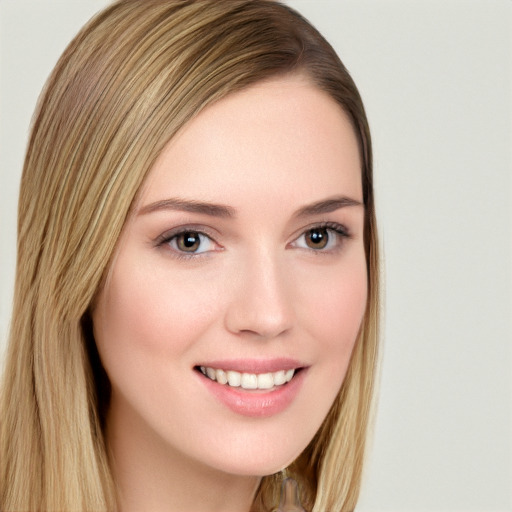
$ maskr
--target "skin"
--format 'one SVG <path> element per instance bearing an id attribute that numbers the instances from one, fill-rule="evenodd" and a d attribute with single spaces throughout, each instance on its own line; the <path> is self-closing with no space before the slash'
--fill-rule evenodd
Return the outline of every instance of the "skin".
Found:
<path id="1" fill-rule="evenodd" d="M 364 219 L 359 150 L 352 126 L 338 105 L 302 76 L 292 75 L 263 82 L 226 98 L 204 110 L 171 140 L 149 174 L 132 214 L 124 228 L 113 263 L 92 315 L 99 353 L 112 385 L 112 398 L 107 420 L 107 438 L 112 450 L 114 475 L 120 488 L 120 510 L 248 512 L 261 476 L 279 471 L 293 461 L 308 444 L 326 416 L 342 384 L 366 306 L 367 283 L 363 236 Z M 297 394 L 284 410 L 264 418 L 250 417 L 234 412 L 212 395 L 195 366 L 209 361 L 238 358 L 264 360 L 283 357 L 296 359 L 307 369 Z M 227 206 L 230 215 L 218 216 L 216 211 L 193 212 L 160 203 L 171 198 Z M 193 253 L 181 251 L 179 230 L 205 232 Z M 347 237 L 321 228 L 319 233 L 330 240 L 325 248 L 311 240 L 325 222 L 342 227 Z M 304 211 L 310 204 L 348 197 L 322 212 Z"/>

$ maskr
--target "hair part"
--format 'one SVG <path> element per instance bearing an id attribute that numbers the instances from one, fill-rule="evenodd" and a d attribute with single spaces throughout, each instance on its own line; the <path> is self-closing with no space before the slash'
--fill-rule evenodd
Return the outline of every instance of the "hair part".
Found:
<path id="1" fill-rule="evenodd" d="M 361 150 L 363 194 L 366 212 L 364 237 L 368 274 L 368 304 L 347 374 L 336 400 L 315 438 L 287 471 L 300 482 L 305 507 L 315 512 L 353 511 L 359 492 L 377 362 L 379 304 L 378 244 L 373 193 L 371 143 L 365 112 L 357 88 L 331 46 L 308 22 L 290 8 L 271 0 L 120 0 L 94 17 L 68 46 L 46 84 L 36 110 L 21 181 L 18 224 L 18 249 L 14 306 L 0 406 L 0 509 L 6 512 L 17 510 L 116 510 L 116 494 L 103 435 L 103 415 L 108 403 L 108 381 L 96 351 L 88 312 L 106 276 L 123 226 L 148 172 L 167 142 L 190 120 L 209 104 L 258 82 L 280 75 L 302 73 L 339 104 L 352 122 Z M 270 510 L 277 501 L 281 476 L 264 476 L 254 503 L 254 511 Z"/>

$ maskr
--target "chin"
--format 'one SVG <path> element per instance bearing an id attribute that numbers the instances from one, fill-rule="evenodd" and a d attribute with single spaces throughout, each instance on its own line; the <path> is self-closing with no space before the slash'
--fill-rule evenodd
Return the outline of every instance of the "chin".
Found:
<path id="1" fill-rule="evenodd" d="M 215 452 L 210 451 L 207 464 L 225 473 L 243 476 L 256 476 L 261 477 L 280 472 L 291 464 L 304 450 L 310 440 L 287 430 L 281 433 L 274 434 L 270 437 L 255 439 L 253 435 L 251 439 L 239 444 L 237 442 L 229 443 L 223 450 L 220 446 L 216 447 Z"/>
<path id="2" fill-rule="evenodd" d="M 267 476 L 280 472 L 290 465 L 294 459 L 284 461 L 275 459 L 273 457 L 260 461 L 245 461 L 245 463 L 225 465 L 218 468 L 225 473 L 234 475 L 252 477 L 257 477 L 261 478 Z"/>

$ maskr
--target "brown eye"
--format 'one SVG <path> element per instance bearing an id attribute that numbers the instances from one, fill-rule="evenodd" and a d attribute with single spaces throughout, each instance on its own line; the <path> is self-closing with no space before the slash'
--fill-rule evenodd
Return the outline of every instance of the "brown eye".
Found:
<path id="1" fill-rule="evenodd" d="M 203 254 L 221 250 L 221 247 L 217 245 L 215 241 L 208 235 L 199 231 L 185 229 L 168 235 L 166 234 L 162 235 L 161 239 L 158 243 L 158 246 L 166 246 L 178 257 L 195 257 Z"/>
<path id="2" fill-rule="evenodd" d="M 315 228 L 308 231 L 305 235 L 305 241 L 307 246 L 312 249 L 322 249 L 326 247 L 329 241 L 329 233 L 327 228 Z"/>
<path id="3" fill-rule="evenodd" d="M 176 245 L 179 251 L 188 252 L 192 253 L 197 251 L 201 243 L 201 238 L 199 233 L 195 232 L 185 232 L 176 236 Z"/>

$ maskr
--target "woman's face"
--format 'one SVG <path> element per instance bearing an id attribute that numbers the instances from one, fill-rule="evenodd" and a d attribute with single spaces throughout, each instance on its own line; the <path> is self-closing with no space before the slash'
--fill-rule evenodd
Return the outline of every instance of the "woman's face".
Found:
<path id="1" fill-rule="evenodd" d="M 157 160 L 144 186 L 134 212 L 125 225 L 109 276 L 93 313 L 94 331 L 101 358 L 113 388 L 108 423 L 122 424 L 135 443 L 145 443 L 166 454 L 231 474 L 266 475 L 277 471 L 295 459 L 318 431 L 342 384 L 365 309 L 367 294 L 367 275 L 363 242 L 364 208 L 362 204 L 361 165 L 354 129 L 337 104 L 303 77 L 291 76 L 264 82 L 222 100 L 202 112 L 174 137 Z"/>

